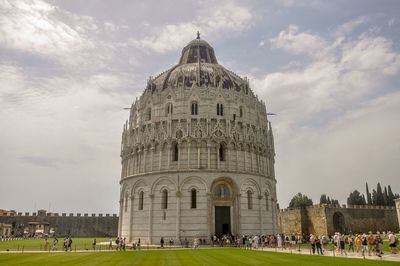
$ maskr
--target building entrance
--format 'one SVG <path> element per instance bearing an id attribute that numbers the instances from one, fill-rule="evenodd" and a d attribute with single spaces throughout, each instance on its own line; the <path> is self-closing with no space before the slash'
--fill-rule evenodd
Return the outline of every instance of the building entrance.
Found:
<path id="1" fill-rule="evenodd" d="M 215 206 L 215 233 L 218 237 L 224 234 L 230 234 L 231 232 L 231 221 L 230 206 Z"/>

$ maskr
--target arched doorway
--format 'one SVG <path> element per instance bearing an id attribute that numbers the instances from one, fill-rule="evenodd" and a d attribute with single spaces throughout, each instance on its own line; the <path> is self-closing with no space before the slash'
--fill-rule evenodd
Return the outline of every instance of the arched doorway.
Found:
<path id="1" fill-rule="evenodd" d="M 210 231 L 215 235 L 220 236 L 226 234 L 238 234 L 238 218 L 237 195 L 237 188 L 235 184 L 232 179 L 228 178 L 219 178 L 212 183 L 211 190 L 211 201 L 212 201 L 210 213 L 212 213 L 211 217 L 212 221 Z"/>
<path id="2" fill-rule="evenodd" d="M 346 229 L 345 224 L 345 220 L 344 215 L 340 212 L 335 212 L 333 216 L 333 227 L 335 232 L 346 233 L 345 231 Z"/>

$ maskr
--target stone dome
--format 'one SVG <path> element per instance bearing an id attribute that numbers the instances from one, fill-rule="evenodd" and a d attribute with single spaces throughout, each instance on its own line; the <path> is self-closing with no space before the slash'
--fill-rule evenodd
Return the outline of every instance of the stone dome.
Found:
<path id="1" fill-rule="evenodd" d="M 201 87 L 221 87 L 224 89 L 232 89 L 238 92 L 249 93 L 249 85 L 247 80 L 240 77 L 236 74 L 228 70 L 218 63 L 214 50 L 209 43 L 203 40 L 198 37 L 198 38 L 191 41 L 183 48 L 179 62 L 179 63 L 156 77 L 148 84 L 147 89 L 154 91 L 157 90 L 164 90 L 168 87 L 174 88 L 182 85 L 189 88 L 195 85 Z"/>

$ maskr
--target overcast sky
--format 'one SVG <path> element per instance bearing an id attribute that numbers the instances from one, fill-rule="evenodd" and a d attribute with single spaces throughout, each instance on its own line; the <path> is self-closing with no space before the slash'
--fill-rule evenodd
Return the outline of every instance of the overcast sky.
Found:
<path id="1" fill-rule="evenodd" d="M 271 118 L 275 135 L 277 194 L 281 207 L 286 207 L 294 193 L 303 192 L 318 202 L 322 192 L 344 203 L 349 193 L 356 188 L 364 192 L 365 182 L 373 186 L 378 182 L 391 186 L 395 193 L 400 191 L 400 1 L 319 1 L 279 0 L 265 1 L 109 1 L 91 0 L 15 1 L 0 0 L 0 208 L 31 211 L 43 208 L 58 212 L 118 213 L 120 165 L 119 154 L 123 122 L 129 117 L 126 108 L 143 90 L 149 76 L 154 76 L 177 63 L 183 46 L 196 37 L 197 30 L 214 47 L 218 61 L 227 68 L 241 75 L 250 77 L 251 88 L 266 102 L 268 111 L 279 114 Z"/>

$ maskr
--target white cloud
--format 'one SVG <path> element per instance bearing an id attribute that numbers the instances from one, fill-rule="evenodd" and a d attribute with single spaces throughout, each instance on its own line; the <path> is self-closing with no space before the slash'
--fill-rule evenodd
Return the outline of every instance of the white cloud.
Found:
<path id="1" fill-rule="evenodd" d="M 395 122 L 400 111 L 400 88 L 386 88 L 388 82 L 400 74 L 400 54 L 394 50 L 394 45 L 390 39 L 365 33 L 352 40 L 341 38 L 330 40 L 317 35 L 300 32 L 298 28 L 291 26 L 273 39 L 273 46 L 295 54 L 301 53 L 310 55 L 311 62 L 303 66 L 293 66 L 280 72 L 270 73 L 261 78 L 253 77 L 251 82 L 257 94 L 267 101 L 269 111 L 277 112 L 278 116 L 273 118 L 277 153 L 277 174 L 282 178 L 278 184 L 281 195 L 286 195 L 285 202 L 289 202 L 291 196 L 298 191 L 308 191 L 316 200 L 324 192 L 335 191 L 335 196 L 343 200 L 353 188 L 360 188 L 359 183 L 363 184 L 367 179 L 374 180 L 385 175 L 385 180 L 395 180 L 399 148 L 397 144 L 393 147 L 393 143 L 400 143 L 397 133 L 400 129 L 400 124 Z M 314 51 L 324 48 L 324 52 L 315 57 L 308 53 L 307 47 Z M 282 185 L 300 178 L 303 182 L 296 182 L 296 187 Z M 343 178 L 352 179 L 347 187 L 343 187 Z M 315 190 L 310 189 L 310 184 L 321 189 Z M 387 94 L 391 90 L 396 92 Z"/>
<path id="2" fill-rule="evenodd" d="M 322 50 L 326 48 L 327 44 L 324 38 L 321 37 L 316 34 L 313 34 L 305 32 L 300 32 L 298 25 L 289 25 L 287 29 L 283 31 L 281 31 L 277 37 L 270 39 L 271 46 L 275 48 L 283 49 L 292 53 L 297 54 L 301 54 L 314 55 L 319 54 Z"/>
<path id="3" fill-rule="evenodd" d="M 0 44 L 5 47 L 54 56 L 61 57 L 66 61 L 71 56 L 88 49 L 92 49 L 94 45 L 91 41 L 85 38 L 84 34 L 87 27 L 94 27 L 87 19 L 77 27 L 72 27 L 55 17 L 61 12 L 55 7 L 41 1 L 2 1 L 0 4 L 1 11 L 0 22 Z M 72 18 L 76 21 L 76 17 L 70 17 Z M 63 15 L 69 15 L 64 12 Z"/>
<path id="4" fill-rule="evenodd" d="M 398 166 L 400 146 L 400 123 L 396 123 L 400 109 L 400 92 L 397 91 L 375 99 L 365 104 L 356 110 L 352 110 L 334 118 L 328 126 L 319 128 L 311 128 L 299 130 L 290 138 L 285 138 L 285 144 L 278 134 L 274 134 L 277 138 L 277 174 L 280 178 L 278 182 L 278 192 L 284 200 L 282 206 L 286 206 L 292 196 L 300 190 L 318 201 L 321 194 L 327 192 L 337 198 L 344 204 L 347 197 L 354 189 L 364 190 L 365 182 L 374 185 L 381 180 L 392 180 L 383 183 L 391 186 L 395 191 L 399 191 L 398 178 Z M 296 187 L 285 185 L 293 182 L 297 183 Z M 301 179 L 301 183 L 293 181 Z"/>
<path id="5" fill-rule="evenodd" d="M 334 34 L 336 37 L 345 36 L 351 33 L 358 27 L 363 24 L 364 24 L 368 21 L 368 17 L 364 16 L 360 16 L 345 23 L 341 25 L 335 30 Z"/>
<path id="6" fill-rule="evenodd" d="M 136 38 L 131 38 L 131 43 L 138 47 L 160 53 L 164 53 L 172 50 L 176 50 L 181 48 L 190 40 L 194 38 L 197 31 L 208 37 L 214 36 L 217 37 L 226 36 L 229 34 L 236 34 L 251 26 L 254 18 L 249 8 L 239 5 L 232 1 L 212 2 L 205 2 L 203 1 L 199 7 L 198 13 L 194 20 L 173 24 L 167 24 L 160 27 L 156 27 L 145 37 L 140 39 Z"/>
<path id="7" fill-rule="evenodd" d="M 316 0 L 275 0 L 279 3 L 286 7 L 296 8 L 297 7 L 308 7 L 317 8 L 326 5 L 327 3 L 326 1 Z"/>

